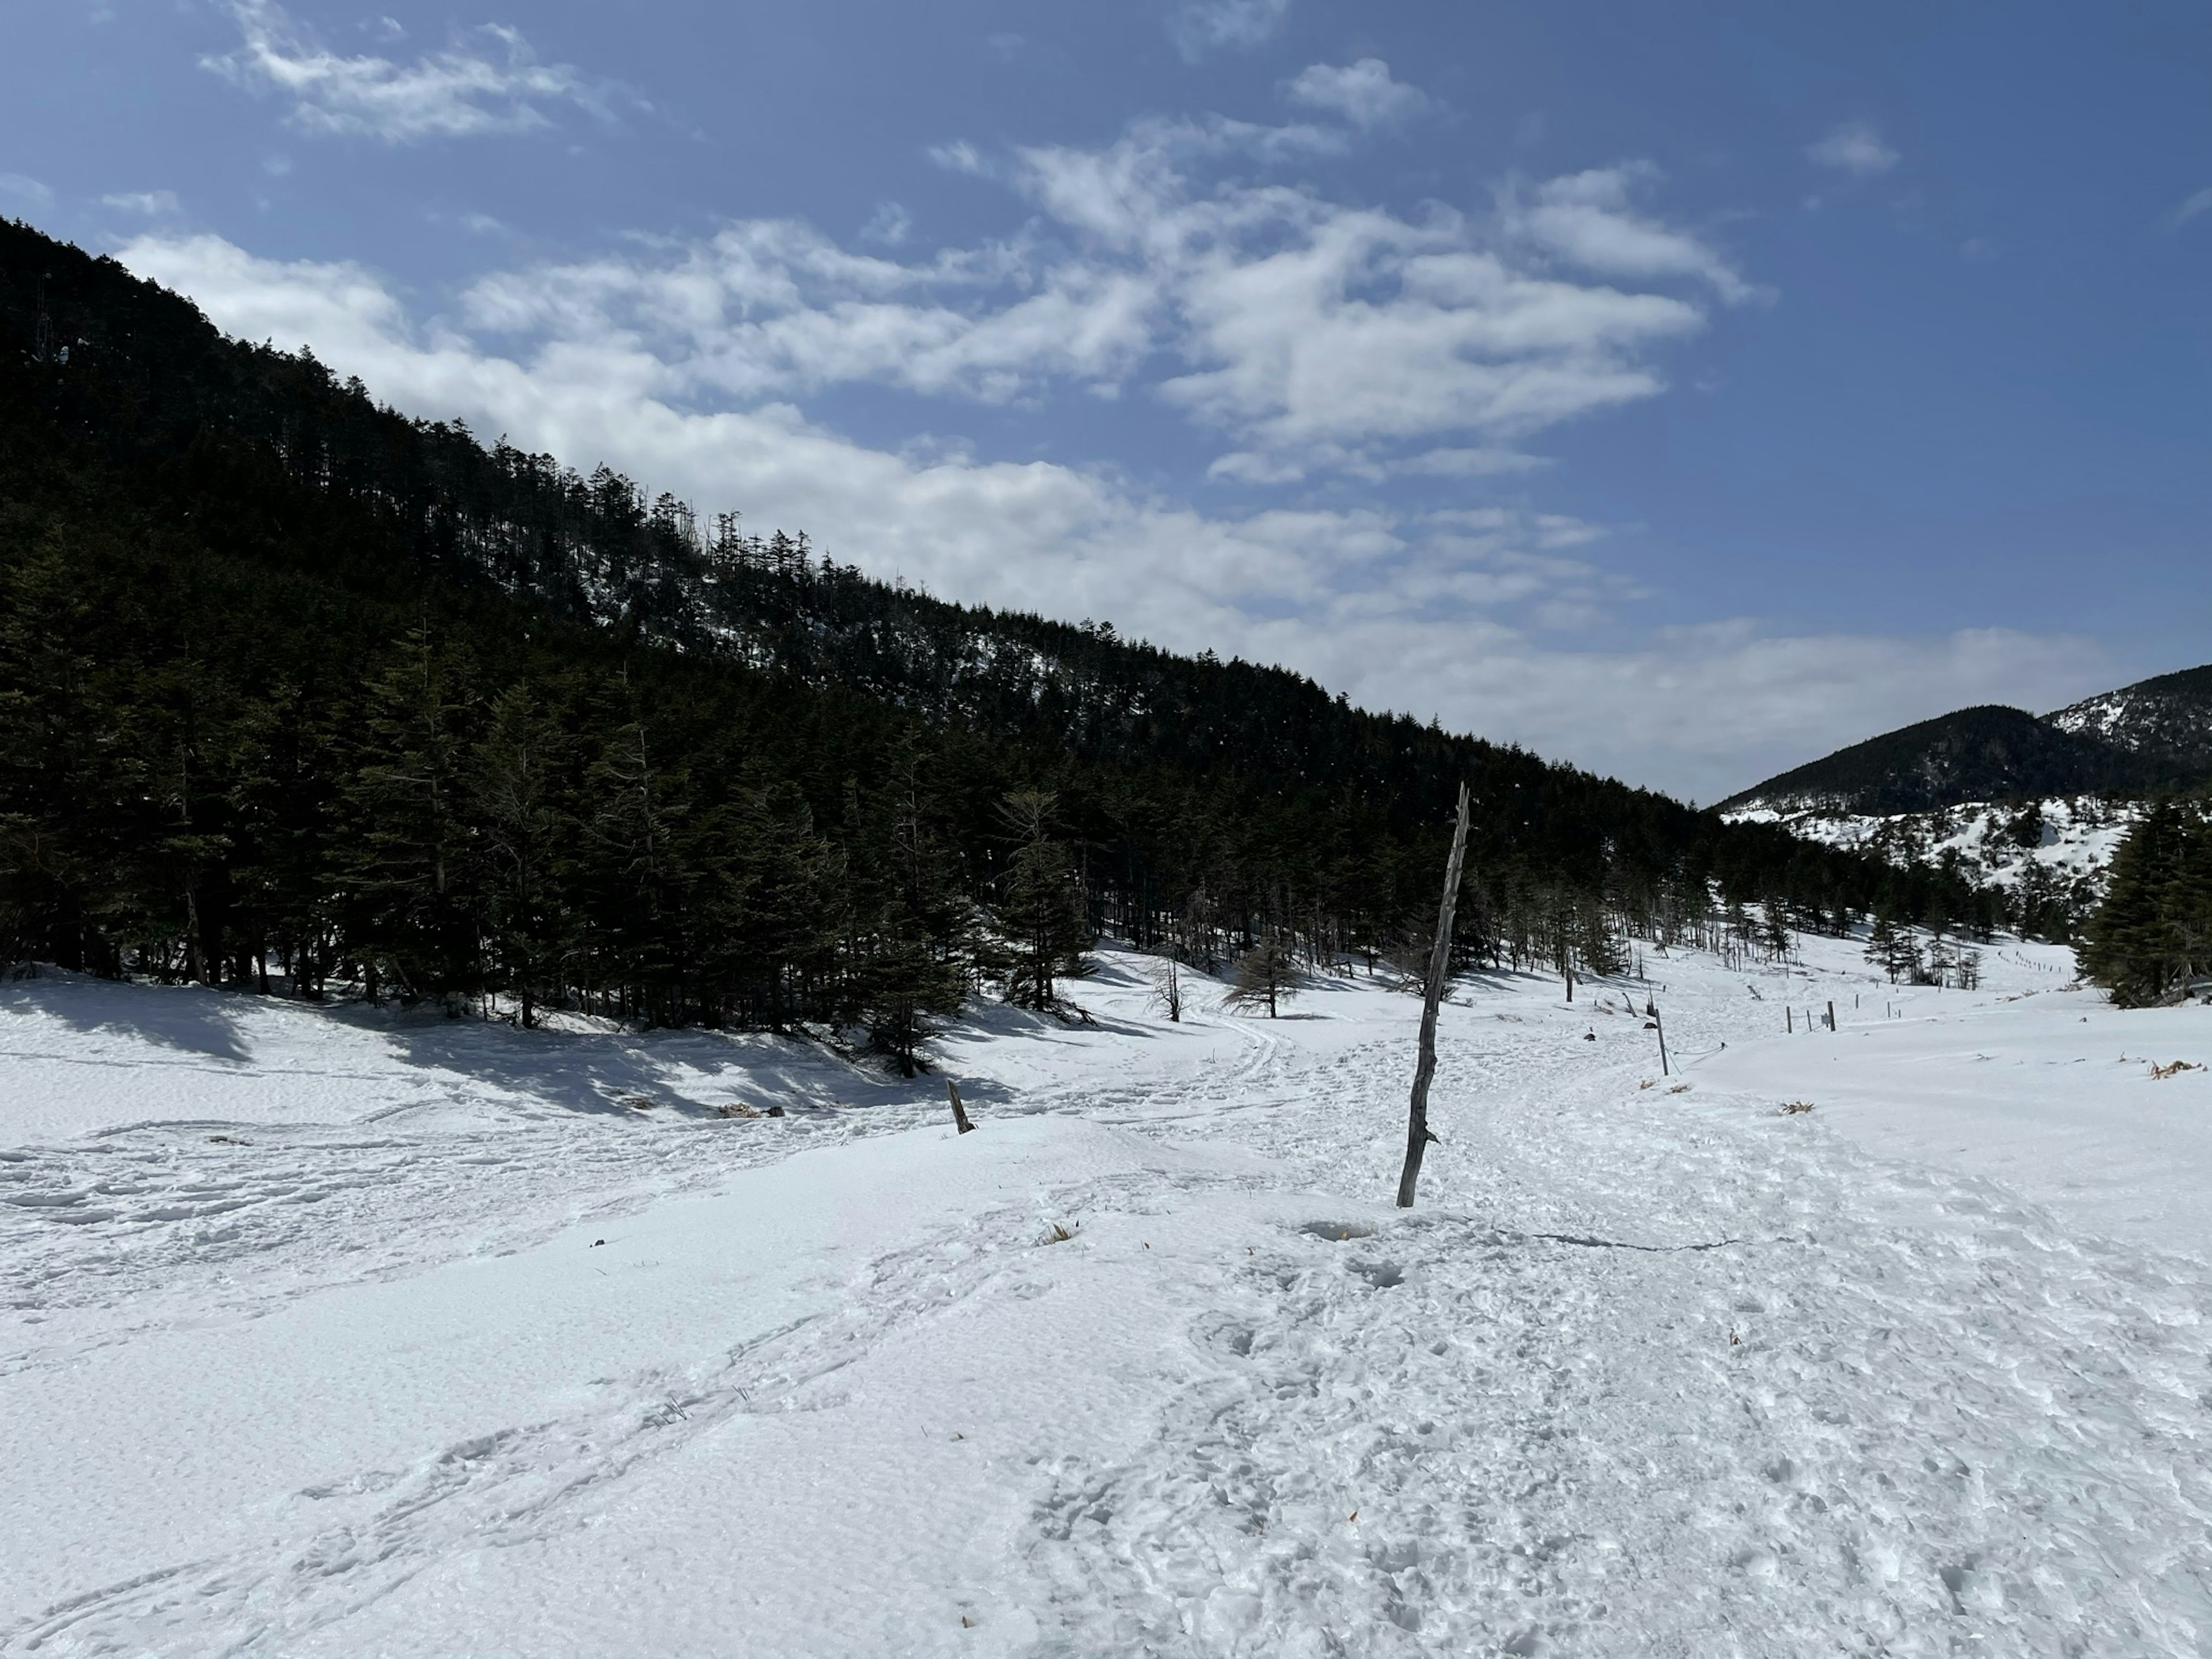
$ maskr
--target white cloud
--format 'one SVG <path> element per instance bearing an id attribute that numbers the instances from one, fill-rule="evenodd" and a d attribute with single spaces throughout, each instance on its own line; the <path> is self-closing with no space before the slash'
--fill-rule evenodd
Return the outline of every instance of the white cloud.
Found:
<path id="1" fill-rule="evenodd" d="M 14 173 L 0 173 L 0 196 L 9 197 L 42 207 L 51 204 L 54 198 L 52 191 L 42 182 L 27 175 Z"/>
<path id="2" fill-rule="evenodd" d="M 860 232 L 860 240 L 893 247 L 902 245 L 908 239 L 913 228 L 912 216 L 902 205 L 895 202 L 881 203 Z"/>
<path id="3" fill-rule="evenodd" d="M 1704 326 L 1702 310 L 1680 295 L 1579 282 L 1543 268 L 1547 258 L 1596 266 L 1605 276 L 1703 279 L 1734 299 L 1749 291 L 1719 256 L 1696 239 L 1627 211 L 1626 171 L 1553 182 L 1491 224 L 1439 206 L 1416 218 L 1330 201 L 1309 190 L 1220 176 L 1238 155 L 1266 161 L 1308 131 L 1218 123 L 1143 122 L 1105 149 L 1037 149 L 1022 152 L 1018 183 L 1054 222 L 1087 242 L 1093 262 L 1118 264 L 1156 295 L 1160 346 L 1182 358 L 1186 370 L 1158 386 L 1161 396 L 1240 444 L 1224 472 L 1253 481 L 1336 468 L 1357 471 L 1385 463 L 1397 447 L 1474 436 L 1488 448 L 1588 413 L 1655 395 L 1663 386 L 1650 354 Z"/>
<path id="4" fill-rule="evenodd" d="M 492 284 L 445 322 L 411 316 L 387 284 L 358 265 L 268 262 L 215 237 L 142 237 L 121 251 L 127 265 L 191 295 L 222 327 L 247 337 L 301 344 L 410 412 L 453 417 L 586 465 L 603 459 L 711 507 L 742 507 L 753 524 L 808 529 L 825 552 L 882 574 L 901 571 L 951 598 L 1112 620 L 1129 636 L 1291 665 L 1370 707 L 1399 709 L 1708 799 L 1866 734 L 1975 702 L 2057 707 L 2111 680 L 2110 666 L 2084 642 L 1988 630 L 1927 639 L 1777 635 L 1750 620 L 1648 633 L 1618 651 L 1579 648 L 1554 632 L 1628 612 L 1639 590 L 1605 568 L 1603 527 L 1508 505 L 1420 515 L 1362 506 L 1219 516 L 1122 483 L 1103 470 L 978 460 L 951 445 L 896 454 L 856 443 L 771 398 L 739 408 L 698 408 L 681 324 L 700 327 L 729 280 L 768 289 L 795 270 L 836 269 L 854 258 L 788 229 L 764 264 L 757 242 L 689 252 L 628 301 L 633 324 L 604 330 L 611 288 L 626 294 L 635 276 L 579 266 L 543 301 L 580 326 L 544 332 L 528 352 L 497 349 L 488 330 L 501 304 L 527 305 L 533 280 L 510 295 Z M 907 268 L 862 259 L 842 280 L 898 291 Z M 653 329 L 634 325 L 647 311 L 666 314 Z"/>
<path id="5" fill-rule="evenodd" d="M 1295 103 L 1338 114 L 1362 130 L 1390 125 L 1419 113 L 1428 104 L 1427 97 L 1417 88 L 1393 79 L 1386 62 L 1370 57 L 1342 68 L 1322 64 L 1310 65 L 1286 85 L 1285 93 Z"/>
<path id="6" fill-rule="evenodd" d="M 162 190 L 154 191 L 123 192 L 103 195 L 100 198 L 102 204 L 118 210 L 150 216 L 177 213 L 181 206 L 174 191 Z"/>
<path id="7" fill-rule="evenodd" d="M 1186 61 L 1194 62 L 1219 48 L 1249 49 L 1265 42 L 1279 28 L 1287 15 L 1291 0 L 1190 0 L 1170 19 L 1170 33 Z"/>
<path id="8" fill-rule="evenodd" d="M 526 131 L 551 125 L 546 107 L 566 105 L 607 118 L 614 88 L 590 80 L 572 65 L 540 63 L 519 30 L 489 23 L 457 38 L 453 46 L 404 64 L 374 55 L 343 56 L 308 42 L 275 0 L 232 0 L 229 9 L 242 35 L 240 46 L 229 53 L 202 58 L 203 65 L 249 90 L 273 92 L 291 100 L 290 121 L 309 133 L 370 137 L 395 146 L 434 139 Z"/>
<path id="9" fill-rule="evenodd" d="M 2173 210 L 2168 219 L 2169 228 L 2178 229 L 2208 210 L 2212 210 L 2212 186 L 2193 192 Z"/>
<path id="10" fill-rule="evenodd" d="M 1656 170 L 1644 164 L 1588 170 L 1537 185 L 1527 201 L 1510 192 L 1504 200 L 1502 214 L 1511 232 L 1524 242 L 1566 264 L 1602 276 L 1638 280 L 1692 277 L 1709 283 L 1724 299 L 1738 303 L 1756 295 L 1719 253 L 1700 239 L 1632 212 L 1630 195 L 1636 184 L 1657 178 Z"/>
<path id="11" fill-rule="evenodd" d="M 930 147 L 927 153 L 932 161 L 949 171 L 969 174 L 980 174 L 986 171 L 982 159 L 975 145 L 965 140 L 956 140 Z"/>
<path id="12" fill-rule="evenodd" d="M 1012 240 L 902 258 L 904 215 L 887 205 L 867 228 L 884 252 L 854 252 L 798 221 L 741 221 L 699 242 L 635 241 L 601 258 L 493 274 L 463 295 L 460 320 L 473 332 L 545 353 L 635 349 L 652 360 L 654 394 L 687 402 L 804 399 L 836 384 L 871 383 L 1000 404 L 1070 386 L 1110 397 L 1145 389 L 1226 442 L 1215 477 L 1262 485 L 1331 472 L 1372 481 L 1406 472 L 1474 477 L 1533 465 L 1518 446 L 1544 428 L 1660 392 L 1656 353 L 1705 326 L 1699 303 L 1657 285 L 1707 284 L 1735 299 L 1749 290 L 1710 246 L 1628 207 L 1631 168 L 1536 185 L 1493 221 L 1436 208 L 1412 219 L 1247 175 L 1337 140 L 1322 129 L 1210 120 L 1144 122 L 1104 149 L 1030 149 L 994 165 L 969 150 L 960 164 L 999 173 L 1040 216 Z M 1603 282 L 1567 274 L 1569 264 L 1595 267 Z"/>
<path id="13" fill-rule="evenodd" d="M 1807 156 L 1817 164 L 1863 178 L 1883 173 L 1896 166 L 1902 157 L 1884 141 L 1876 125 L 1868 120 L 1852 120 L 1840 123 L 1806 150 Z"/>

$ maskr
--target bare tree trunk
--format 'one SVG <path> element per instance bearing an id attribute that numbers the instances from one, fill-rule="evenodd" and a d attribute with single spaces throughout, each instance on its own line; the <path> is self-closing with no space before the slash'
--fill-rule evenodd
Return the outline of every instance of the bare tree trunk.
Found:
<path id="1" fill-rule="evenodd" d="M 956 1082 L 948 1076 L 946 1084 L 951 1111 L 958 1134 L 965 1134 L 975 1127 L 968 1117 Z"/>
<path id="2" fill-rule="evenodd" d="M 1413 1207 L 1425 1146 L 1434 1138 L 1427 1125 L 1427 1097 L 1436 1066 L 1435 1037 L 1438 1007 L 1447 979 L 1454 917 L 1461 881 L 1470 817 L 1470 796 L 1464 781 L 1459 791 L 1457 819 L 1448 863 L 1437 927 L 1427 969 L 1417 1068 L 1411 1096 L 1406 1156 L 1396 1199 L 1398 1207 Z"/>

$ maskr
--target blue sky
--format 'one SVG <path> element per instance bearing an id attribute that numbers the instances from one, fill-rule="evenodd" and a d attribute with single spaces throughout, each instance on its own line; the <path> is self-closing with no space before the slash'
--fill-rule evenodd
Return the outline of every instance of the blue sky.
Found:
<path id="1" fill-rule="evenodd" d="M 2206 282 L 2212 270 L 2212 21 L 2192 6 L 1338 5 L 1318 0 L 1170 0 L 1107 8 L 821 0 L 806 6 L 255 3 L 253 0 L 57 0 L 17 11 L 0 77 L 0 207 L 182 289 L 234 332 L 313 349 L 398 405 L 635 477 L 950 596 L 1114 621 L 1125 635 L 1288 663 L 1347 693 L 1706 800 L 1845 741 L 1977 700 L 2045 707 L 2212 655 Z"/>

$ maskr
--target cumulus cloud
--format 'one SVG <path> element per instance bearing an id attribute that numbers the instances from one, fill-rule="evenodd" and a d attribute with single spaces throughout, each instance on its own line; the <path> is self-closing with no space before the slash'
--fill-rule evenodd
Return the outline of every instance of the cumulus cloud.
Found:
<path id="1" fill-rule="evenodd" d="M 1170 34 L 1187 62 L 1195 62 L 1210 52 L 1223 48 L 1248 49 L 1261 44 L 1275 33 L 1287 16 L 1291 0 L 1190 0 L 1170 18 Z"/>
<path id="2" fill-rule="evenodd" d="M 1386 62 L 1371 57 L 1342 68 L 1322 64 L 1310 65 L 1288 83 L 1285 93 L 1293 101 L 1311 108 L 1334 112 L 1363 131 L 1393 125 L 1420 112 L 1429 101 L 1419 89 L 1393 79 Z"/>
<path id="3" fill-rule="evenodd" d="M 671 261 L 602 328 L 632 279 L 614 268 L 577 267 L 541 296 L 487 284 L 445 319 L 411 314 L 387 283 L 358 264 L 265 261 L 219 238 L 143 236 L 121 251 L 128 266 L 189 294 L 232 333 L 314 349 L 337 371 L 360 374 L 381 398 L 422 416 L 453 416 L 587 465 L 602 459 L 710 507 L 742 507 L 754 524 L 807 529 L 830 554 L 885 575 L 899 571 L 951 598 L 1112 620 L 1128 635 L 1291 665 L 1370 707 L 1400 709 L 1707 799 L 1867 733 L 1974 702 L 2057 707 L 2107 681 L 2110 666 L 2086 643 L 1988 630 L 1923 640 L 1778 634 L 1747 619 L 1647 633 L 1615 651 L 1577 643 L 1592 616 L 1628 616 L 1641 592 L 1607 568 L 1605 527 L 1509 504 L 1426 514 L 1364 507 L 1278 508 L 1225 516 L 1126 484 L 1104 470 L 980 459 L 951 447 L 895 453 L 855 442 L 772 396 L 737 406 L 702 406 L 684 330 L 716 313 L 726 278 L 767 287 L 813 270 L 896 294 L 910 278 L 785 228 L 765 261 L 757 232 Z M 1438 469 L 1492 467 L 1496 456 L 1429 449 Z M 500 327 L 535 324 L 526 339 L 504 344 Z M 956 261 L 938 282 L 975 280 Z"/>
<path id="4" fill-rule="evenodd" d="M 396 146 L 436 139 L 524 132 L 551 125 L 549 107 L 567 106 L 608 118 L 615 89 L 568 64 L 541 63 L 519 30 L 490 23 L 459 36 L 452 46 L 404 64 L 376 55 L 343 55 L 311 43 L 274 0 L 233 0 L 229 9 L 242 38 L 235 51 L 202 58 L 203 66 L 252 91 L 274 93 L 290 100 L 289 121 L 312 134 L 367 136 Z"/>
<path id="5" fill-rule="evenodd" d="M 1869 120 L 1852 120 L 1839 124 L 1806 149 L 1807 156 L 1817 164 L 1863 178 L 1875 176 L 1893 168 L 1902 157 L 1884 141 L 1877 126 Z"/>

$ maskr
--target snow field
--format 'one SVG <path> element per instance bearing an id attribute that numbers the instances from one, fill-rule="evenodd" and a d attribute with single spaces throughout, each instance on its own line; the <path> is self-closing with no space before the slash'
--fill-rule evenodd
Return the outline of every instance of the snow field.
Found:
<path id="1" fill-rule="evenodd" d="M 0 1449 L 0 1653 L 341 1655 L 2196 1654 L 2212 1644 L 2206 1188 L 2205 1073 L 2150 1079 L 2147 1060 L 2206 1058 L 2207 1010 L 2120 1012 L 2069 991 L 2065 953 L 2017 945 L 1986 952 L 1984 992 L 1893 991 L 1870 980 L 1850 944 L 1808 939 L 1792 977 L 1650 957 L 1652 987 L 1464 981 L 1447 1011 L 1421 1207 L 1391 1209 L 1417 1003 L 1363 981 L 1316 986 L 1280 1019 L 1158 1020 L 1126 957 L 1078 990 L 1100 1024 L 1077 1030 L 994 1012 L 939 1045 L 982 1127 L 955 1138 L 935 1079 L 892 1084 L 791 1045 L 700 1036 L 542 1035 L 373 1019 L 192 993 L 33 981 L 0 999 L 0 1282 L 6 1285 L 0 1419 L 39 1425 Z M 1841 1030 L 1783 1036 L 1780 1009 L 1834 998 Z M 1638 1007 L 1662 1005 L 1679 1074 L 1663 1080 Z M 788 1102 L 785 1119 L 714 1118 L 732 1099 Z M 175 1216 L 198 1187 L 234 1208 Z"/>

